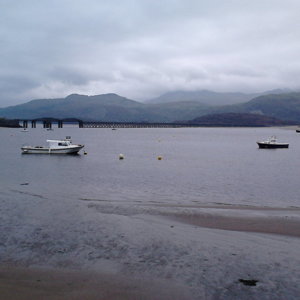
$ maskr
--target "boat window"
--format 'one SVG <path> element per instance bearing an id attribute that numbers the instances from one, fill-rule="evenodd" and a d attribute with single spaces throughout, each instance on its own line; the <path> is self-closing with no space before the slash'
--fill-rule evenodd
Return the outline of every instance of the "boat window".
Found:
<path id="1" fill-rule="evenodd" d="M 68 144 L 64 142 L 61 142 L 57 144 L 60 146 L 68 146 Z"/>

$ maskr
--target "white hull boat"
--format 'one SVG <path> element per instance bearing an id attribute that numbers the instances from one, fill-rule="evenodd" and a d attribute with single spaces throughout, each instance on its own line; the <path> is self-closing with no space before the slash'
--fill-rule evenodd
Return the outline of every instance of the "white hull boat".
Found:
<path id="1" fill-rule="evenodd" d="M 61 140 L 47 140 L 48 144 L 48 146 L 47 147 L 41 146 L 22 146 L 21 150 L 23 154 L 75 154 L 79 152 L 84 146 L 85 145 L 76 144 L 72 144 L 70 137 L 65 138 L 67 139 Z"/>

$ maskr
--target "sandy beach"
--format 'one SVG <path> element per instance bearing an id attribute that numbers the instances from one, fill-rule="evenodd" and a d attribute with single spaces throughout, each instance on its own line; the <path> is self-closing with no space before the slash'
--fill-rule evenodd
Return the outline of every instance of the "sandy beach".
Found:
<path id="1" fill-rule="evenodd" d="M 218 210 L 222 210 L 223 214 L 217 213 L 199 213 L 179 214 L 169 215 L 172 219 L 193 225 L 208 228 L 212 228 L 224 230 L 251 232 L 276 234 L 289 236 L 300 237 L 300 220 L 296 215 L 299 211 L 299 209 L 281 209 L 275 208 L 271 209 L 261 208 L 247 208 L 240 208 L 236 209 L 230 209 L 231 214 L 224 214 L 223 208 Z M 256 211 L 266 213 L 262 216 L 255 215 Z M 248 212 L 242 216 L 240 213 L 241 209 Z M 290 216 L 289 213 L 294 213 L 294 216 Z M 277 211 L 277 215 L 271 214 Z"/>
<path id="2" fill-rule="evenodd" d="M 113 299 L 180 299 L 184 300 L 221 299 L 297 299 L 299 294 L 300 264 L 300 208 L 277 208 L 210 205 L 147 205 L 99 201 L 95 199 L 86 199 L 75 206 L 64 207 L 65 211 L 61 213 L 59 201 L 54 205 L 49 202 L 39 203 L 48 213 L 38 217 L 38 207 L 29 209 L 24 203 L 19 203 L 23 208 L 22 217 L 12 225 L 9 217 L 2 216 L 2 232 L 0 280 L 0 299 L 26 300 L 31 299 Z M 52 223 L 52 215 L 56 215 L 56 223 Z M 20 210 L 16 205 L 12 210 Z M 80 222 L 76 221 L 80 213 Z"/>
<path id="3" fill-rule="evenodd" d="M 0 300 L 6 300 L 10 299 L 19 300 L 41 299 L 46 300 L 62 300 L 66 299 L 75 300 L 101 300 L 107 299 L 122 300 L 155 299 L 191 299 L 192 296 L 188 294 L 184 286 L 171 284 L 167 281 L 144 278 L 130 278 L 120 275 L 114 275 L 97 272 L 77 271 L 31 268 L 18 268 L 5 266 L 0 268 Z"/>

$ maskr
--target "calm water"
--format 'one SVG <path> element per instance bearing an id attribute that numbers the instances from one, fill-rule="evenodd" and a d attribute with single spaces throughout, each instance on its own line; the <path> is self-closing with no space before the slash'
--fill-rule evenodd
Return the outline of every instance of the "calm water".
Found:
<path id="1" fill-rule="evenodd" d="M 300 135 L 293 130 L 270 128 L 219 128 L 145 129 L 119 129 L 115 131 L 108 129 L 80 129 L 72 126 L 45 132 L 42 128 L 30 129 L 26 134 L 17 129 L 0 129 L 1 146 L 0 151 L 1 170 L 0 175 L 0 185 L 2 192 L 16 196 L 15 190 L 22 192 L 21 196 L 27 193 L 49 198 L 78 199 L 95 199 L 113 201 L 132 201 L 191 204 L 223 203 L 281 207 L 300 206 L 299 193 L 300 149 Z M 83 143 L 88 154 L 75 156 L 41 155 L 22 155 L 20 149 L 23 144 L 44 145 L 47 139 L 63 138 L 70 134 L 74 143 Z M 281 142 L 290 142 L 290 148 L 273 150 L 259 149 L 256 144 L 257 139 L 265 139 L 271 135 L 276 135 Z M 120 161 L 118 157 L 121 152 L 126 158 Z M 161 161 L 157 160 L 157 156 L 164 157 Z"/>

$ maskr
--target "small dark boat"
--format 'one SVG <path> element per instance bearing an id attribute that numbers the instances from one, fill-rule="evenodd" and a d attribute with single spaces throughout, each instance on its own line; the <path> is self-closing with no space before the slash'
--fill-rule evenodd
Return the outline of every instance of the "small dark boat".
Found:
<path id="1" fill-rule="evenodd" d="M 299 133 L 300 133 L 300 129 L 296 129 L 296 132 Z"/>
<path id="2" fill-rule="evenodd" d="M 269 140 L 263 141 L 257 141 L 259 148 L 266 148 L 270 149 L 281 148 L 288 148 L 289 146 L 289 144 L 287 143 L 278 143 L 276 138 L 277 137 L 273 136 L 268 139 Z"/>

